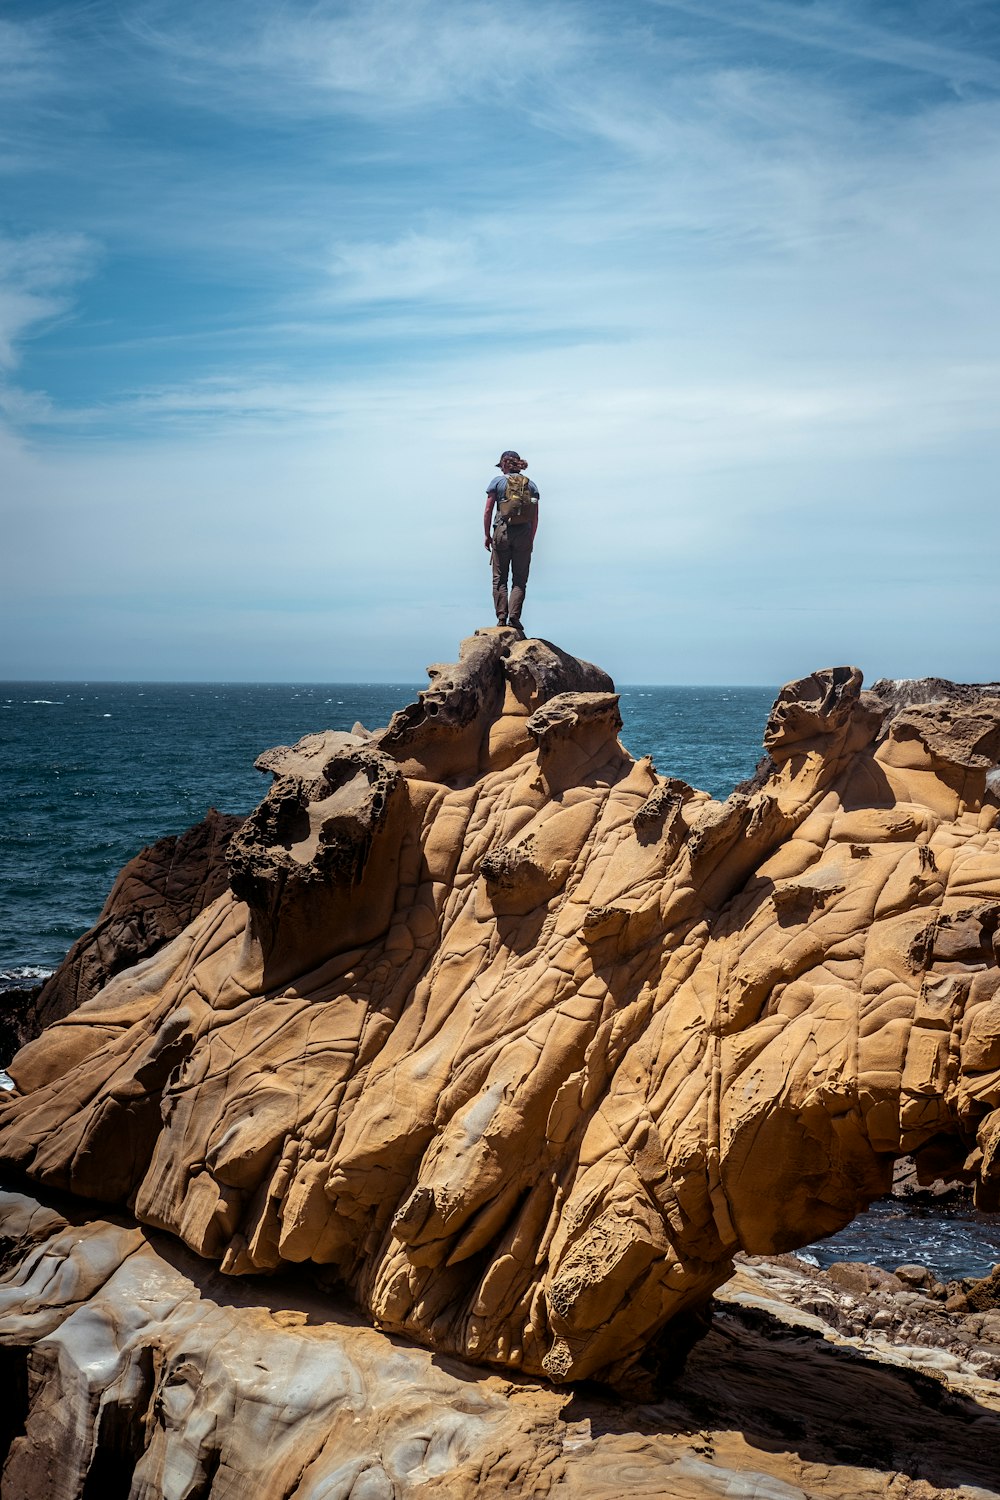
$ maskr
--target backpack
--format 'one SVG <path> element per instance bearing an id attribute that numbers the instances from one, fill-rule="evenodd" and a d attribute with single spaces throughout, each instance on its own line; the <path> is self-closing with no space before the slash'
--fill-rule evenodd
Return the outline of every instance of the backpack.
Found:
<path id="1" fill-rule="evenodd" d="M 499 512 L 501 520 L 514 524 L 521 524 L 531 521 L 537 501 L 530 489 L 529 482 L 525 475 L 518 473 L 507 474 L 504 497 L 499 501 Z"/>

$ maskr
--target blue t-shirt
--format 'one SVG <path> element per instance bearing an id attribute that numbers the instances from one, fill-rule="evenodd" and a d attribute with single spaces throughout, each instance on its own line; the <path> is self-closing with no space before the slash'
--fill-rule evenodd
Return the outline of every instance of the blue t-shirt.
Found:
<path id="1" fill-rule="evenodd" d="M 490 482 L 487 488 L 487 494 L 494 502 L 495 506 L 499 507 L 499 502 L 505 497 L 507 476 L 501 473 L 495 476 Z M 536 502 L 539 498 L 539 491 L 533 480 L 526 477 L 529 490 Z M 500 518 L 498 508 L 494 512 L 494 521 L 499 522 Z"/>

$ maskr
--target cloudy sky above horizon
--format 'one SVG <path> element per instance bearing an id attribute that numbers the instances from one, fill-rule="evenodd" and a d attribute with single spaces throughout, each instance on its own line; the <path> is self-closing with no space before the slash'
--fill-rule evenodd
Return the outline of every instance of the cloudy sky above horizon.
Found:
<path id="1" fill-rule="evenodd" d="M 501 448 L 526 454 L 543 506 L 525 617 L 528 629 L 604 666 L 623 682 L 779 683 L 824 665 L 852 661 L 876 676 L 1000 677 L 995 638 L 1000 382 L 1000 13 L 990 0 L 432 0 L 9 3 L 0 11 L 0 678 L 416 680 L 492 614 L 481 522 L 483 495 Z"/>

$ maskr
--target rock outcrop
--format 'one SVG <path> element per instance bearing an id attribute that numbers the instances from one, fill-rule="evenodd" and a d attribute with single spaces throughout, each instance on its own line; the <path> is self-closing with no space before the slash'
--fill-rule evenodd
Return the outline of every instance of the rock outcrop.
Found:
<path id="1" fill-rule="evenodd" d="M 184 928 L 227 888 L 226 847 L 244 819 L 210 809 L 204 819 L 179 836 L 167 836 L 141 851 L 121 869 L 95 925 L 73 944 L 61 965 L 42 987 L 35 1001 L 34 1033 L 69 1014 L 104 988 L 113 976 L 149 957 Z"/>
<path id="2" fill-rule="evenodd" d="M 736 1254 L 785 1252 L 838 1229 L 891 1185 L 894 1158 L 909 1153 L 927 1174 L 974 1182 L 980 1204 L 995 1207 L 1000 1193 L 1000 834 L 992 773 L 1000 755 L 1000 698 L 895 707 L 864 691 L 856 668 L 827 669 L 782 690 L 767 726 L 762 774 L 722 804 L 634 759 L 620 745 L 617 700 L 607 676 L 545 645 L 491 629 L 464 643 L 456 666 L 431 668 L 432 686 L 380 732 L 321 733 L 261 757 L 273 786 L 229 846 L 230 885 L 152 958 L 124 972 L 20 1052 L 9 1067 L 17 1092 L 0 1106 L 0 1159 L 25 1182 L 130 1209 L 139 1225 L 173 1236 L 231 1277 L 300 1267 L 347 1291 L 377 1326 L 448 1355 L 562 1381 L 594 1376 L 633 1388 L 704 1329 L 699 1310 L 732 1274 Z"/>
<path id="3" fill-rule="evenodd" d="M 988 1371 L 997 1365 L 996 1312 L 955 1318 L 897 1278 L 858 1264 L 818 1272 L 792 1258 L 738 1260 L 735 1276 L 720 1292 L 714 1323 L 669 1391 L 639 1405 L 610 1400 L 596 1388 L 553 1387 L 515 1374 L 504 1378 L 389 1337 L 363 1324 L 341 1300 L 287 1276 L 231 1280 L 172 1239 L 130 1222 L 0 1192 L 4 1255 L 0 1265 L 0 1457 L 3 1500 L 182 1500 L 538 1500 L 619 1500 L 625 1495 L 657 1500 L 996 1500 L 1000 1394 Z"/>
<path id="4" fill-rule="evenodd" d="M 16 1053 L 27 1042 L 37 1036 L 41 1030 L 36 1007 L 41 988 L 38 983 L 32 985 L 4 987 L 0 988 L 0 1069 L 4 1069 Z"/>
<path id="5" fill-rule="evenodd" d="M 0 992 L 0 1069 L 6 1066 L 17 1051 L 55 1020 L 63 1018 L 102 989 L 114 975 L 143 961 L 182 930 L 227 887 L 226 846 L 244 819 L 209 809 L 206 818 L 180 835 L 162 838 L 129 860 L 117 876 L 96 923 L 74 943 L 57 970 L 43 984 Z"/>

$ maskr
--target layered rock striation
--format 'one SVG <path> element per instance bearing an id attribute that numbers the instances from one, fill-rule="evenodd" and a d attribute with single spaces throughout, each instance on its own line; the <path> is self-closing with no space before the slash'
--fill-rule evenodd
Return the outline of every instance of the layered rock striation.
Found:
<path id="1" fill-rule="evenodd" d="M 9 1065 L 16 1091 L 0 1108 L 0 1160 L 23 1181 L 128 1209 L 140 1225 L 174 1236 L 229 1275 L 286 1273 L 296 1265 L 345 1288 L 378 1327 L 451 1355 L 561 1381 L 596 1376 L 627 1386 L 652 1362 L 685 1350 L 711 1293 L 731 1276 L 737 1252 L 782 1253 L 836 1230 L 891 1185 L 894 1159 L 910 1154 L 923 1175 L 974 1181 L 980 1204 L 995 1208 L 1000 1187 L 1000 837 L 994 771 L 1000 758 L 1000 700 L 989 688 L 924 705 L 864 691 L 856 668 L 834 668 L 785 687 L 771 711 L 760 774 L 722 803 L 632 758 L 620 743 L 617 699 L 607 675 L 540 642 L 489 629 L 464 642 L 456 665 L 431 668 L 431 687 L 379 732 L 320 733 L 261 757 L 272 788 L 228 844 L 229 885 L 165 946 L 52 1025 Z"/>
<path id="2" fill-rule="evenodd" d="M 714 1322 L 677 1379 L 654 1402 L 625 1403 L 594 1387 L 558 1387 L 449 1360 L 369 1328 L 340 1301 L 292 1276 L 229 1279 L 170 1237 L 64 1202 L 61 1210 L 16 1193 L 0 1193 L 4 1253 L 0 1263 L 0 1489 L 5 1500 L 328 1500 L 513 1500 L 620 1500 L 624 1494 L 651 1500 L 995 1500 L 1000 1413 L 996 1311 L 957 1318 L 899 1278 L 859 1265 L 832 1267 L 824 1275 L 789 1256 L 768 1260 L 738 1258 L 735 1277 L 719 1292 Z"/>

